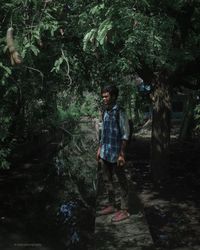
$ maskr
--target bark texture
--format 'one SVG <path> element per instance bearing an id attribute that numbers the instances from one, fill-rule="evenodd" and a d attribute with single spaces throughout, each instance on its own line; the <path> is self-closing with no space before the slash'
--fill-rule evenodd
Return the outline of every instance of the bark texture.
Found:
<path id="1" fill-rule="evenodd" d="M 154 180 L 157 182 L 163 181 L 163 180 L 167 179 L 169 166 L 169 157 L 170 135 L 170 114 L 171 106 L 169 86 L 164 82 L 158 81 L 155 87 L 153 94 L 153 103 L 152 126 L 151 149 L 151 167 L 153 175 Z"/>

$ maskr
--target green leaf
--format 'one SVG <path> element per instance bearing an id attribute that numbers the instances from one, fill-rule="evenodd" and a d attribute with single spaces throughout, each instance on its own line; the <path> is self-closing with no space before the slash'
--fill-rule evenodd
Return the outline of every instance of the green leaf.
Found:
<path id="1" fill-rule="evenodd" d="M 4 69 L 4 71 L 8 74 L 6 74 L 8 78 L 9 74 L 10 76 L 12 72 L 10 68 L 6 66 L 4 66 L 0 61 L 0 68 Z"/>
<path id="2" fill-rule="evenodd" d="M 89 13 L 93 15 L 95 15 L 99 14 L 101 10 L 105 8 L 105 7 L 104 3 L 97 5 L 92 8 Z"/>
<path id="3" fill-rule="evenodd" d="M 100 45 L 103 45 L 105 40 L 106 34 L 107 36 L 108 31 L 112 29 L 112 21 L 109 19 L 107 19 L 103 21 L 100 25 L 98 31 L 97 38 L 96 38 Z"/>
<path id="4" fill-rule="evenodd" d="M 95 37 L 97 33 L 97 29 L 95 28 L 91 30 L 84 36 L 83 43 L 83 50 L 85 51 L 87 48 L 89 42 L 92 42 Z"/>
<path id="5" fill-rule="evenodd" d="M 39 50 L 36 46 L 32 44 L 30 47 L 31 51 L 33 52 L 35 56 L 37 56 L 39 52 Z"/>

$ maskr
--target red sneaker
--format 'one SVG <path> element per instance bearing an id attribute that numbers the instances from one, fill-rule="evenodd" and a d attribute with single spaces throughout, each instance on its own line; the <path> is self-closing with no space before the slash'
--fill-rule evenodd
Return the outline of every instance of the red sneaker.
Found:
<path id="1" fill-rule="evenodd" d="M 98 214 L 101 215 L 106 215 L 111 214 L 115 212 L 115 210 L 114 206 L 110 205 L 111 206 L 108 206 L 104 208 L 100 211 L 99 212 Z"/>
<path id="2" fill-rule="evenodd" d="M 111 220 L 113 222 L 119 222 L 129 218 L 130 216 L 130 214 L 125 210 L 121 210 L 115 213 L 115 214 Z"/>

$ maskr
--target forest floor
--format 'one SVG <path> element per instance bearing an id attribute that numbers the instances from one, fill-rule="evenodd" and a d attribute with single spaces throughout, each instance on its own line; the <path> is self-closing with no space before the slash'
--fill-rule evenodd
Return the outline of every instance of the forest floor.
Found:
<path id="1" fill-rule="evenodd" d="M 158 186 L 154 185 L 150 169 L 150 132 L 148 129 L 144 129 L 137 134 L 129 147 L 128 154 L 128 159 L 127 166 L 128 172 L 135 186 L 136 191 L 144 207 L 145 214 L 156 249 L 161 250 L 200 250 L 200 171 L 199 167 L 200 157 L 199 151 L 200 147 L 200 142 L 197 140 L 179 143 L 176 135 L 176 131 L 172 131 L 170 163 L 170 176 L 169 181 Z"/>
<path id="2" fill-rule="evenodd" d="M 172 133 L 171 148 L 170 178 L 167 183 L 156 187 L 153 183 L 150 168 L 150 129 L 143 129 L 136 134 L 130 145 L 128 150 L 127 167 L 127 174 L 134 185 L 135 191 L 143 205 L 144 212 L 156 250 L 200 250 L 200 171 L 199 166 L 200 156 L 199 152 L 200 142 L 197 140 L 179 143 L 176 136 L 176 133 Z M 22 168 L 0 171 L 0 187 L 1 191 L 0 198 L 0 249 L 5 250 L 19 250 L 23 248 L 29 249 L 52 250 L 58 249 L 58 243 L 59 235 L 55 236 L 56 232 L 59 228 L 51 228 L 53 218 L 49 217 L 48 209 L 53 205 L 48 201 L 56 201 L 57 197 L 57 193 L 54 182 L 49 178 L 49 170 L 53 167 L 39 162 L 28 164 L 24 164 Z M 92 223 L 93 217 L 86 215 L 82 228 Z M 91 223 L 88 222 L 91 217 Z"/>

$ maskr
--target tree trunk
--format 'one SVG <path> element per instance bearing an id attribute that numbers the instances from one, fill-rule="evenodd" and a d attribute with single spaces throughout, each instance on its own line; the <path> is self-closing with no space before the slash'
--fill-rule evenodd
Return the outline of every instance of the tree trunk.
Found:
<path id="1" fill-rule="evenodd" d="M 192 133 L 194 125 L 194 111 L 196 103 L 196 98 L 195 98 L 193 93 L 192 92 L 189 96 L 188 94 L 186 106 L 184 111 L 184 115 L 180 130 L 179 139 L 181 141 L 187 140 L 192 138 Z"/>
<path id="2" fill-rule="evenodd" d="M 169 167 L 169 156 L 170 134 L 170 107 L 171 109 L 170 100 L 169 87 L 166 83 L 158 82 L 155 87 L 152 99 L 153 99 L 153 104 L 152 125 L 151 148 L 151 166 L 154 182 L 159 183 L 162 181 L 167 180 Z"/>

